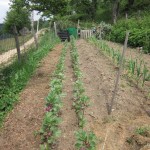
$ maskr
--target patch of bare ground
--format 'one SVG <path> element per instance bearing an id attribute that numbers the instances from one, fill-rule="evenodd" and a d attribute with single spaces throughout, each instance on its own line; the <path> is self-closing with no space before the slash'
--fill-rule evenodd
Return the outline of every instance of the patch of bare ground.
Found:
<path id="1" fill-rule="evenodd" d="M 110 60 L 100 53 L 98 49 L 88 43 L 84 40 L 80 40 L 76 42 L 79 55 L 80 67 L 84 77 L 83 80 L 85 86 L 86 94 L 91 99 L 91 105 L 86 109 L 85 114 L 87 120 L 86 129 L 89 130 L 93 130 L 98 138 L 98 143 L 97 150 L 141 150 L 147 145 L 143 145 L 139 147 L 136 145 L 138 148 L 126 142 L 126 139 L 133 134 L 134 136 L 134 130 L 138 127 L 145 125 L 150 125 L 150 119 L 148 115 L 149 109 L 149 105 L 143 104 L 146 100 L 142 92 L 134 86 L 130 86 L 127 80 L 125 78 L 121 78 L 119 90 L 117 95 L 113 109 L 112 115 L 110 116 L 106 115 L 108 114 L 107 110 L 106 103 L 110 103 L 110 101 L 114 87 L 114 82 L 116 78 L 116 72 L 117 70 L 113 64 L 112 65 Z"/>
<path id="2" fill-rule="evenodd" d="M 63 45 L 59 45 L 55 47 L 53 51 L 48 54 L 41 62 L 40 66 L 30 80 L 25 88 L 21 93 L 19 98 L 20 100 L 13 110 L 8 116 L 5 121 L 4 126 L 1 130 L 0 135 L 0 149 L 3 150 L 38 150 L 39 148 L 40 142 L 40 138 L 39 137 L 35 138 L 34 132 L 39 130 L 41 127 L 44 115 L 45 109 L 45 103 L 44 99 L 47 95 L 49 91 L 49 85 L 50 77 L 54 70 L 59 58 L 61 52 L 62 46 Z"/>
<path id="3" fill-rule="evenodd" d="M 58 145 L 56 149 L 54 150 L 74 150 L 75 148 L 75 136 L 74 134 L 78 127 L 77 122 L 76 114 L 72 106 L 73 102 L 73 71 L 71 63 L 71 59 L 69 49 L 66 56 L 65 67 L 65 79 L 63 85 L 64 83 L 64 89 L 63 91 L 66 95 L 64 99 L 62 100 L 63 102 L 63 106 L 61 112 L 62 123 L 60 124 L 60 128 L 62 133 L 61 136 L 58 141 Z"/>

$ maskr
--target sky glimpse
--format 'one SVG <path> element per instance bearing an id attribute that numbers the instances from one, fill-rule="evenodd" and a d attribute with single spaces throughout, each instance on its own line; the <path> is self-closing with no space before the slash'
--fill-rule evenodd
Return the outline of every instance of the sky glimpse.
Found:
<path id="1" fill-rule="evenodd" d="M 0 0 L 0 23 L 3 23 L 4 21 L 5 16 L 6 18 L 6 14 L 9 9 L 9 7 L 10 1 L 8 0 Z M 39 19 L 40 16 L 38 14 L 37 16 L 35 12 L 35 16 L 34 14 L 35 18 L 35 20 Z"/>

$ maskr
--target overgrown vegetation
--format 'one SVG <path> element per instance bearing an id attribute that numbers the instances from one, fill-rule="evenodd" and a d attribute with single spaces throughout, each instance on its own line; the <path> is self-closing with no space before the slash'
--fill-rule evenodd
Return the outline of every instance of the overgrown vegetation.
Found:
<path id="1" fill-rule="evenodd" d="M 88 107 L 90 98 L 85 95 L 85 91 L 82 80 L 82 74 L 79 67 L 79 57 L 76 46 L 75 45 L 75 41 L 73 37 L 71 39 L 71 53 L 72 65 L 74 72 L 75 77 L 74 90 L 74 101 L 73 106 L 77 115 L 78 120 L 78 124 L 81 129 L 80 130 L 76 132 L 76 136 L 77 140 L 76 145 L 75 145 L 78 150 L 84 150 L 82 149 L 89 150 L 95 150 L 96 148 L 96 137 L 94 133 L 85 131 L 84 131 L 83 127 L 84 128 L 86 121 L 84 115 L 85 108 Z"/>
<path id="2" fill-rule="evenodd" d="M 0 105 L 0 124 L 2 124 L 4 118 L 8 112 L 12 109 L 14 105 L 18 100 L 20 91 L 24 88 L 27 82 L 31 76 L 38 65 L 40 61 L 54 46 L 56 44 L 60 41 L 58 40 L 60 39 L 54 38 L 54 34 L 47 32 L 41 39 L 39 48 L 38 50 L 31 48 L 27 53 L 23 54 L 22 59 L 23 57 L 21 64 L 18 64 L 17 60 L 16 60 L 10 65 L 4 68 L 1 68 L 0 73 L 0 100 L 1 98 Z"/>
<path id="3" fill-rule="evenodd" d="M 112 41 L 122 43 L 124 42 L 126 30 L 129 30 L 130 32 L 129 40 L 128 42 L 129 46 L 136 47 L 142 47 L 143 51 L 146 53 L 150 53 L 150 30 L 149 25 L 150 27 L 150 22 L 149 15 L 146 16 L 138 18 L 134 17 L 135 18 L 125 19 L 127 20 L 123 19 L 118 21 L 117 24 L 114 25 L 111 32 L 108 34 L 107 39 L 111 40 Z"/>
<path id="4" fill-rule="evenodd" d="M 65 43 L 65 45 L 63 49 L 62 48 L 62 53 L 58 64 L 57 65 L 56 71 L 54 73 L 54 77 L 52 81 L 50 83 L 50 92 L 46 98 L 46 111 L 44 119 L 41 130 L 40 129 L 41 141 L 42 143 L 40 147 L 41 147 L 41 150 L 46 150 L 50 149 L 54 146 L 57 139 L 60 136 L 61 132 L 58 127 L 59 125 L 61 120 L 60 115 L 60 108 L 62 107 L 62 103 L 61 99 L 63 95 L 62 91 L 63 87 L 64 72 L 64 64 L 66 55 L 67 43 Z"/>

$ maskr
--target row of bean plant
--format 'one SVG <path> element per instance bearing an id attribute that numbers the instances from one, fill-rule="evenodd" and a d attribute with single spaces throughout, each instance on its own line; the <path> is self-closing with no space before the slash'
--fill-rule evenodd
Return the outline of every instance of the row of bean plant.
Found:
<path id="1" fill-rule="evenodd" d="M 84 86 L 82 80 L 82 75 L 81 71 L 79 67 L 79 57 L 77 49 L 75 45 L 75 40 L 72 36 L 71 41 L 71 53 L 72 65 L 74 72 L 75 79 L 74 88 L 74 99 L 73 106 L 77 115 L 79 128 L 80 128 L 79 131 L 76 132 L 76 139 L 77 137 L 76 145 L 76 149 L 81 150 L 95 150 L 96 148 L 96 137 L 94 133 L 92 131 L 88 132 L 84 130 L 84 128 L 86 121 L 84 115 L 85 108 L 88 107 L 89 103 L 90 100 L 88 96 L 85 95 L 85 91 Z"/>
<path id="2" fill-rule="evenodd" d="M 50 83 L 50 91 L 47 97 L 46 98 L 46 110 L 45 115 L 39 135 L 40 133 L 41 137 L 41 144 L 40 146 L 41 150 L 49 150 L 53 148 L 54 147 L 58 137 L 60 136 L 61 132 L 58 127 L 61 121 L 60 114 L 60 110 L 62 106 L 62 102 L 61 100 L 64 95 L 62 91 L 63 87 L 64 71 L 64 64 L 66 55 L 67 43 L 65 43 L 65 45 L 63 49 L 62 48 L 62 53 L 58 63 L 56 69 L 54 73 L 53 79 Z"/>
<path id="3" fill-rule="evenodd" d="M 131 57 L 127 59 L 124 59 L 124 67 L 126 68 L 128 75 L 128 77 L 132 78 L 135 82 L 136 80 L 137 85 L 142 84 L 140 85 L 144 86 L 146 81 L 150 81 L 150 72 L 147 67 L 145 62 L 144 61 L 140 56 L 140 58 L 136 58 L 134 59 Z M 89 41 L 102 50 L 102 52 L 112 58 L 113 61 L 118 65 L 120 61 L 121 57 L 121 52 L 118 50 L 114 50 L 114 49 L 109 47 L 106 43 L 106 42 L 102 40 L 98 40 L 94 37 L 90 38 Z"/>

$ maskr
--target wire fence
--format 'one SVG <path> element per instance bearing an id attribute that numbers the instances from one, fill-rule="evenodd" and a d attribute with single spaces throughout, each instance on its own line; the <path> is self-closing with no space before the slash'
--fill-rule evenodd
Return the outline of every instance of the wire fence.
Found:
<path id="1" fill-rule="evenodd" d="M 0 54 L 1 54 L 15 48 L 16 47 L 15 42 L 14 36 L 10 34 L 9 34 L 4 33 L 0 35 Z M 32 38 L 32 34 L 30 33 L 27 34 L 23 36 L 24 35 L 20 35 L 19 38 L 19 42 L 20 46 L 24 45 L 24 43 L 25 43 Z"/>

